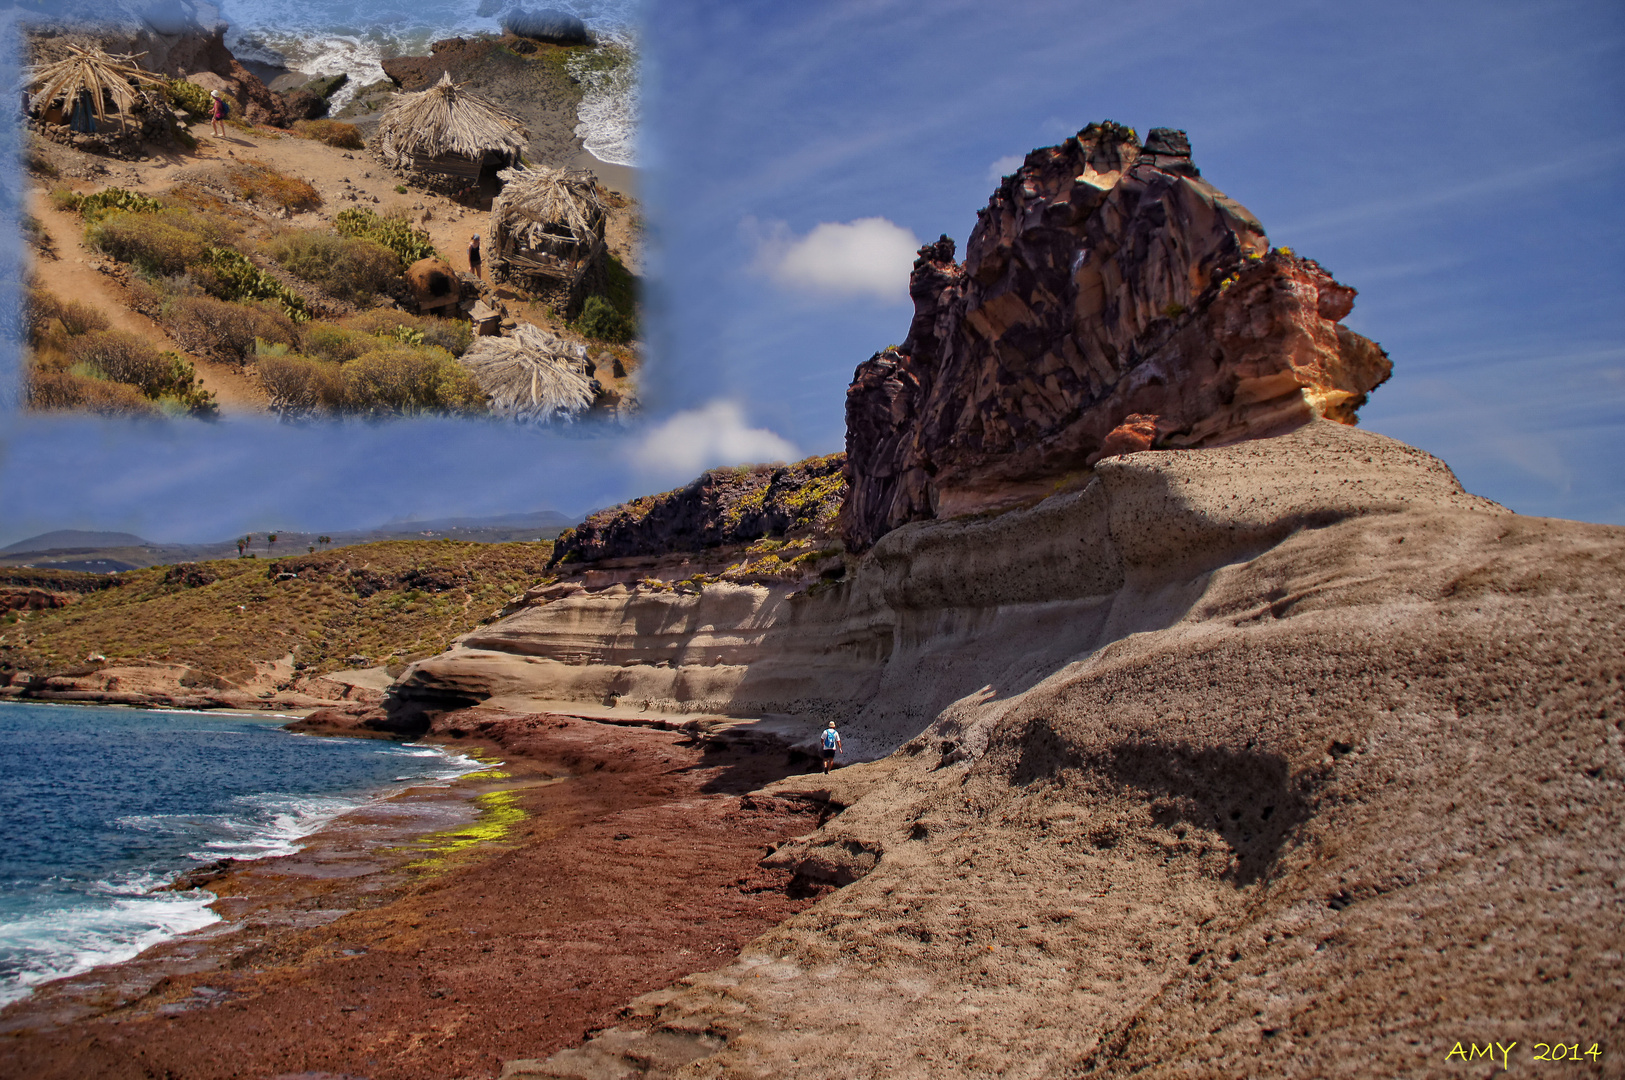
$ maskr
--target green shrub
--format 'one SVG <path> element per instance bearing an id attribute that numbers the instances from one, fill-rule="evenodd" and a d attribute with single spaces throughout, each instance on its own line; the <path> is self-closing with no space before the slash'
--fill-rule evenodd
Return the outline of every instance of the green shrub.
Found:
<path id="1" fill-rule="evenodd" d="M 595 294 L 587 298 L 580 316 L 574 324 L 577 331 L 590 338 L 613 342 L 625 342 L 633 336 L 634 326 L 631 319 L 617 311 L 609 301 L 602 296 Z"/>
<path id="2" fill-rule="evenodd" d="M 34 370 L 29 373 L 26 389 L 28 408 L 39 411 L 80 410 L 104 415 L 149 417 L 159 415 L 159 409 L 132 386 L 87 377 L 68 372 L 50 372 Z"/>
<path id="3" fill-rule="evenodd" d="M 416 316 L 396 310 L 376 310 L 358 314 L 343 321 L 345 327 L 378 336 L 389 337 L 407 344 L 423 344 L 437 346 L 456 356 L 461 356 L 473 342 L 473 326 L 467 321 L 430 316 Z"/>
<path id="4" fill-rule="evenodd" d="M 119 261 L 132 263 L 142 270 L 152 274 L 181 274 L 202 258 L 209 245 L 205 235 L 192 228 L 191 215 L 182 210 L 158 214 L 128 211 L 114 211 L 89 225 L 86 234 L 86 243 Z"/>
<path id="5" fill-rule="evenodd" d="M 63 187 L 54 189 L 50 193 L 50 199 L 55 209 L 67 212 L 77 212 L 81 201 L 84 197 L 68 188 Z"/>
<path id="6" fill-rule="evenodd" d="M 383 217 L 369 209 L 353 208 L 339 213 L 335 219 L 335 226 L 341 235 L 372 240 L 389 248 L 397 254 L 405 267 L 421 259 L 438 256 L 426 232 L 414 227 L 406 220 L 396 217 Z"/>
<path id="7" fill-rule="evenodd" d="M 311 321 L 302 328 L 301 339 L 301 351 L 310 356 L 337 363 L 348 362 L 377 347 L 377 341 L 372 334 L 335 325 L 331 323 Z"/>
<path id="8" fill-rule="evenodd" d="M 405 184 L 397 184 L 393 190 L 398 194 L 407 194 L 409 190 Z"/>
<path id="9" fill-rule="evenodd" d="M 359 128 L 352 124 L 330 119 L 300 120 L 294 124 L 294 130 L 303 137 L 324 143 L 331 146 L 344 149 L 363 149 L 365 144 Z"/>
<path id="10" fill-rule="evenodd" d="M 212 111 L 211 95 L 202 87 L 183 79 L 171 79 L 165 87 L 165 93 L 172 106 L 187 113 L 194 120 L 207 119 Z M 232 112 L 237 112 L 241 109 L 236 102 L 231 101 Z"/>
<path id="11" fill-rule="evenodd" d="M 294 321 L 305 321 L 310 317 L 308 307 L 303 298 L 276 279 L 258 268 L 244 255 L 228 248 L 209 247 L 191 269 L 191 277 L 210 295 L 229 301 L 263 300 L 275 303 Z"/>
<path id="12" fill-rule="evenodd" d="M 309 230 L 288 230 L 270 242 L 266 248 L 267 253 L 291 273 L 316 285 L 337 298 L 354 302 L 364 302 L 386 289 L 400 277 L 401 265 L 399 258 L 392 250 L 374 241 Z"/>
<path id="13" fill-rule="evenodd" d="M 270 398 L 272 407 L 286 416 L 300 416 L 316 412 L 337 410 L 344 402 L 345 380 L 339 364 L 296 354 L 279 354 L 266 353 L 257 357 L 256 363 L 261 380 Z"/>
<path id="14" fill-rule="evenodd" d="M 95 221 L 114 211 L 125 211 L 133 213 L 157 213 L 165 209 L 164 204 L 156 199 L 120 188 L 107 188 L 89 195 L 78 197 L 73 208 L 88 221 Z"/>
<path id="15" fill-rule="evenodd" d="M 175 297 L 164 306 L 160 319 L 174 339 L 191 351 L 210 354 L 233 362 L 242 362 L 254 355 L 256 339 L 295 347 L 298 340 L 297 325 L 278 307 L 265 303 L 234 303 L 209 297 Z"/>
<path id="16" fill-rule="evenodd" d="M 467 370 L 442 348 L 384 345 L 343 365 L 345 410 L 364 415 L 406 415 L 435 411 L 473 414 L 486 411 L 487 397 Z"/>

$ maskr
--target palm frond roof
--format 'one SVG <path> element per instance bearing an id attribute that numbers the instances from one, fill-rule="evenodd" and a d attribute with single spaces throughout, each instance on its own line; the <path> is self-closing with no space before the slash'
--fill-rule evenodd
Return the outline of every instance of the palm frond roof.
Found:
<path id="1" fill-rule="evenodd" d="M 477 338 L 460 360 L 489 397 L 492 414 L 519 421 L 544 422 L 569 419 L 590 406 L 595 396 L 592 382 L 584 372 L 585 349 L 530 324 L 520 324 L 510 336 Z"/>
<path id="2" fill-rule="evenodd" d="M 524 245 L 537 246 L 533 234 L 545 234 L 549 225 L 566 226 L 579 242 L 596 237 L 606 211 L 591 174 L 544 166 L 506 168 L 498 174 L 504 186 L 493 202 L 491 216 L 493 232 L 499 224 Z"/>
<path id="3" fill-rule="evenodd" d="M 143 54 L 110 54 L 100 49 L 66 44 L 68 55 L 63 59 L 34 66 L 28 73 L 26 87 L 44 102 L 62 101 L 69 108 L 81 92 L 87 92 L 98 120 L 105 120 L 104 92 L 111 97 L 121 112 L 127 111 L 137 94 L 130 80 L 157 85 L 166 83 L 164 77 L 145 70 L 134 62 Z"/>
<path id="4" fill-rule="evenodd" d="M 434 86 L 419 92 L 399 95 L 379 121 L 375 137 L 377 151 L 392 165 L 408 165 L 413 154 L 435 159 L 450 152 L 478 161 L 488 149 L 518 155 L 528 143 L 529 133 L 519 117 L 453 82 L 448 70 Z"/>

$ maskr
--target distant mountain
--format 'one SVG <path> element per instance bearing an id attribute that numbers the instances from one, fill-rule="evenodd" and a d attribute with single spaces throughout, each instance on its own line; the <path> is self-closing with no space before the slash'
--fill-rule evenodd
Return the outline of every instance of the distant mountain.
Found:
<path id="1" fill-rule="evenodd" d="M 59 530 L 18 542 L 0 551 L 0 565 L 113 572 L 157 565 L 237 557 L 236 538 L 205 544 L 157 544 L 129 533 Z M 266 532 L 254 532 L 247 550 L 260 558 L 301 555 L 313 548 L 339 547 L 398 539 L 434 538 L 484 543 L 519 542 L 551 539 L 578 520 L 555 511 L 545 510 L 527 513 L 390 522 L 372 529 L 333 532 L 329 544 L 320 544 L 317 533 L 278 531 L 276 544 L 269 544 Z"/>
<path id="2" fill-rule="evenodd" d="M 77 549 L 95 550 L 118 547 L 142 547 L 157 546 L 151 542 L 133 534 L 118 532 L 71 530 L 56 530 L 17 542 L 0 550 L 4 555 Z"/>

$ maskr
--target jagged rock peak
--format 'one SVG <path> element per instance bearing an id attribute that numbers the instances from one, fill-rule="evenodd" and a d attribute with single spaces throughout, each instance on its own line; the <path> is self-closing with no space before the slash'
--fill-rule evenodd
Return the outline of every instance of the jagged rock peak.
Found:
<path id="1" fill-rule="evenodd" d="M 1353 424 L 1356 409 L 1391 370 L 1386 353 L 1338 323 L 1351 308 L 1356 290 L 1336 282 L 1319 264 L 1272 247 L 1257 217 L 1200 177 L 1185 131 L 1153 128 L 1142 146 L 1133 129 L 1107 121 L 1090 125 L 1060 145 L 1033 150 L 979 213 L 961 265 L 948 236 L 921 248 L 909 284 L 916 310 L 905 342 L 859 365 L 847 395 L 847 477 L 850 489 L 842 517 L 843 538 L 856 551 L 904 523 L 1031 501 L 1084 474 L 1103 456 L 1142 449 L 1212 446 L 1286 431 L 1318 415 Z"/>

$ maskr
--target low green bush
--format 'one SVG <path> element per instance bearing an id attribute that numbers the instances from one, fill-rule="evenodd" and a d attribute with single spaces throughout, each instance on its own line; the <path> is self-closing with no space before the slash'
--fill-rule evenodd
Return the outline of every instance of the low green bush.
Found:
<path id="1" fill-rule="evenodd" d="M 119 261 L 132 263 L 149 274 L 181 274 L 202 259 L 210 244 L 208 237 L 190 212 L 177 210 L 154 213 L 123 210 L 114 210 L 90 224 L 86 232 L 86 243 Z"/>
<path id="2" fill-rule="evenodd" d="M 377 347 L 376 336 L 366 332 L 352 329 L 325 322 L 312 321 L 304 326 L 301 333 L 301 351 L 307 355 L 336 363 L 341 363 L 352 360 Z"/>
<path id="3" fill-rule="evenodd" d="M 393 250 L 400 258 L 403 266 L 409 266 L 420 259 L 438 256 L 426 232 L 416 228 L 403 218 L 381 216 L 369 209 L 353 208 L 340 212 L 335 219 L 335 226 L 342 236 L 373 240 Z"/>
<path id="4" fill-rule="evenodd" d="M 114 211 L 124 211 L 132 213 L 158 213 L 165 209 L 165 205 L 157 199 L 119 188 L 108 188 L 78 198 L 73 208 L 88 221 L 94 221 Z"/>
<path id="5" fill-rule="evenodd" d="M 196 84 L 183 79 L 172 79 L 166 84 L 165 93 L 172 106 L 187 113 L 192 120 L 208 119 L 212 111 L 212 103 L 208 91 Z M 233 112 L 240 111 L 237 102 L 231 102 Z"/>
<path id="6" fill-rule="evenodd" d="M 581 314 L 574 324 L 576 330 L 589 338 L 617 343 L 629 340 L 634 335 L 634 324 L 630 318 L 615 310 L 614 306 L 603 296 L 595 294 L 585 300 Z"/>
<path id="7" fill-rule="evenodd" d="M 485 413 L 488 399 L 473 378 L 472 374 L 443 349 L 402 345 L 384 345 L 342 366 L 346 411 L 368 416 L 407 415 L 439 411 L 468 414 Z"/>
<path id="8" fill-rule="evenodd" d="M 473 328 L 471 322 L 434 316 L 416 316 L 396 310 L 376 310 L 358 314 L 343 321 L 345 327 L 378 336 L 390 337 L 407 344 L 423 344 L 437 346 L 456 356 L 462 356 L 473 342 Z"/>
<path id="9" fill-rule="evenodd" d="M 306 321 L 310 316 L 308 306 L 303 298 L 276 279 L 257 267 L 244 254 L 228 248 L 210 246 L 190 269 L 190 276 L 210 295 L 229 301 L 267 301 L 279 305 L 288 317 L 296 321 Z"/>
<path id="10" fill-rule="evenodd" d="M 342 300 L 361 303 L 369 300 L 399 280 L 402 268 L 399 257 L 389 248 L 374 241 L 358 237 L 344 237 L 324 232 L 294 229 L 285 231 L 267 244 L 266 252 L 288 271 Z"/>

